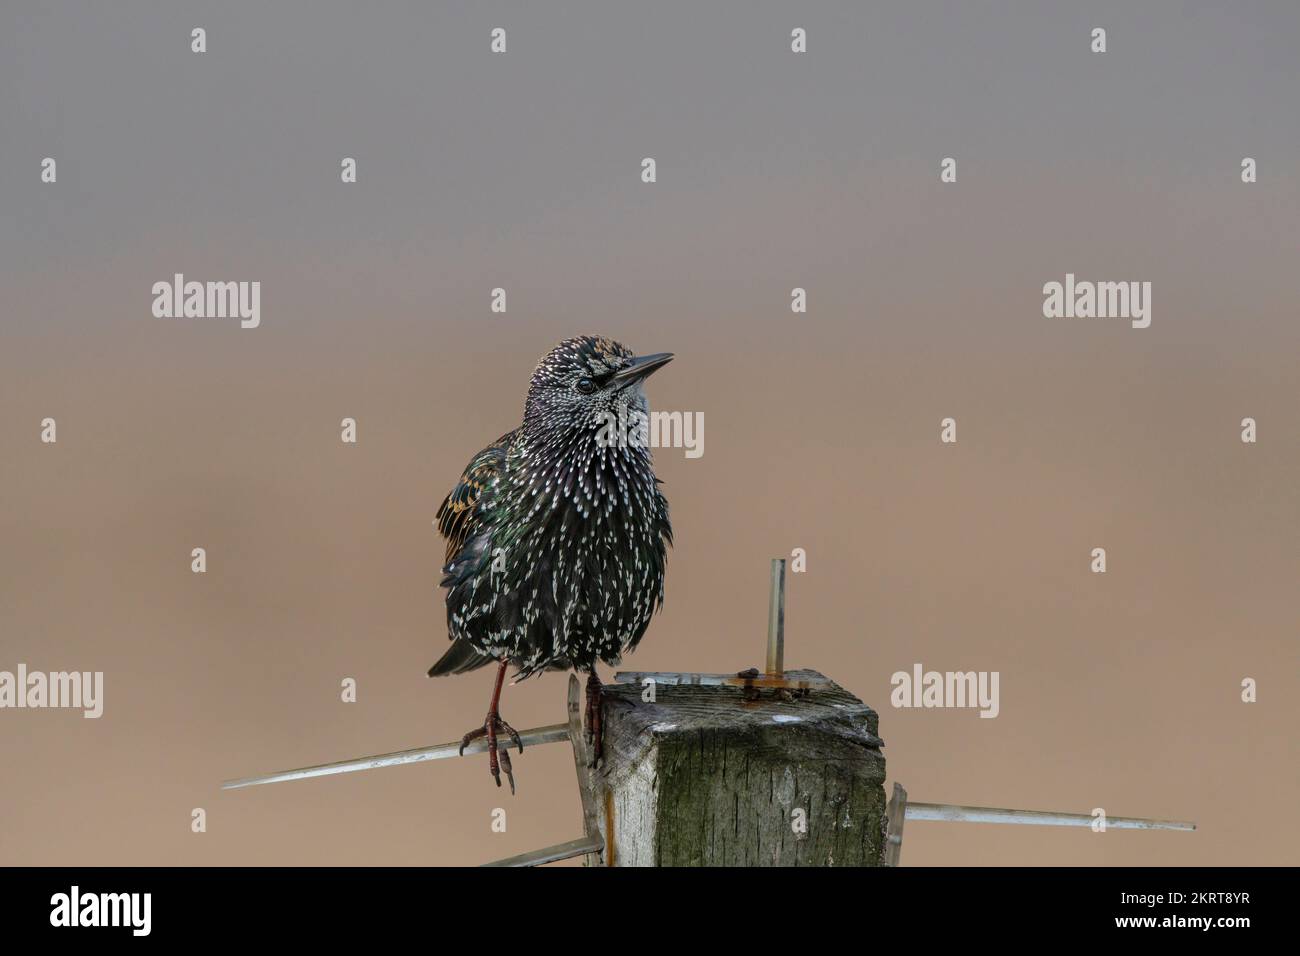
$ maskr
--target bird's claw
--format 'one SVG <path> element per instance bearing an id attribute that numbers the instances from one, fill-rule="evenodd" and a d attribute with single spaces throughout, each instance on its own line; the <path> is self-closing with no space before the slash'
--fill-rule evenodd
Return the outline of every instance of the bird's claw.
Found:
<path id="1" fill-rule="evenodd" d="M 505 732 L 518 749 L 519 753 L 522 754 L 523 748 L 522 740 L 518 732 L 506 722 L 497 717 L 498 729 Z M 503 755 L 507 752 L 503 749 L 502 753 Z"/>
<path id="2" fill-rule="evenodd" d="M 463 756 L 466 748 L 472 741 L 486 734 L 486 728 L 479 728 L 466 733 L 462 738 L 459 747 L 458 755 Z"/>
<path id="3" fill-rule="evenodd" d="M 500 769 L 504 771 L 509 783 L 512 795 L 515 795 L 516 790 L 508 748 L 500 750 Z M 493 776 L 499 788 L 501 784 L 499 773 L 494 772 Z"/>
<path id="4" fill-rule="evenodd" d="M 462 757 L 466 748 L 473 741 L 483 737 L 488 738 L 489 770 L 497 786 L 501 786 L 500 771 L 504 770 L 513 795 L 516 791 L 508 749 L 498 747 L 498 736 L 504 733 L 517 748 L 521 755 L 523 751 L 523 744 L 519 733 L 497 714 L 489 713 L 482 726 L 467 733 L 462 737 L 459 747 L 459 753 Z"/>

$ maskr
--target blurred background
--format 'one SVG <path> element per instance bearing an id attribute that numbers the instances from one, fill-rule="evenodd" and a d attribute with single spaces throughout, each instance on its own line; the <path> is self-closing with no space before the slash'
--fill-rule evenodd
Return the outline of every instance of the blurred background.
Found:
<path id="1" fill-rule="evenodd" d="M 447 741 L 483 719 L 491 673 L 430 681 L 424 672 L 446 647 L 435 509 L 476 450 L 518 423 L 532 366 L 560 338 L 591 331 L 678 357 L 646 389 L 655 408 L 705 413 L 705 456 L 656 453 L 676 532 L 664 607 L 629 666 L 647 670 L 730 671 L 762 663 L 768 559 L 806 548 L 808 571 L 789 578 L 787 665 L 817 668 L 878 709 L 889 774 L 919 800 L 1196 820 L 1196 834 L 919 823 L 908 827 L 904 864 L 1296 864 L 1299 463 L 1297 294 L 1300 9 L 1289 3 L 979 3 L 337 4 L 4 4 L 0 25 L 0 669 L 105 671 L 105 713 L 0 711 L 0 864 L 470 864 L 574 838 L 581 820 L 569 750 L 542 746 L 516 759 L 517 797 L 493 787 L 481 757 L 222 793 L 222 779 Z M 261 281 L 261 328 L 243 331 L 237 320 L 153 318 L 151 286 L 180 272 L 189 279 Z M 1001 672 L 1001 714 L 890 708 L 890 674 L 924 668 Z M 1151 281 L 1153 323 L 1042 317 L 1043 283 L 1079 279 Z M 563 720 L 563 674 L 506 689 L 502 713 L 519 729 Z M 939 443 L 940 420 L 957 419 L 958 444 Z M 489 53 L 491 28 L 507 29 L 508 53 Z M 1089 572 L 1092 548 L 1108 549 L 1108 573 Z M 808 314 L 790 313 L 794 286 L 808 289 Z M 790 53 L 792 28 L 807 29 L 809 53 Z M 357 159 L 358 183 L 340 183 L 342 157 Z M 939 183 L 942 158 L 958 160 L 957 183 Z M 342 418 L 358 420 L 358 444 L 340 442 Z M 1244 156 L 1258 160 L 1259 183 L 1240 182 Z M 1108 29 L 1108 53 L 1089 52 L 1095 26 Z M 39 442 L 44 417 L 57 419 L 58 444 Z M 1239 441 L 1245 416 L 1258 420 L 1258 444 Z M 207 53 L 190 52 L 191 28 L 207 29 Z M 207 549 L 208 573 L 190 572 L 192 548 Z M 508 290 L 508 313 L 488 310 L 496 286 Z M 657 159 L 658 183 L 640 183 L 645 156 Z M 1245 677 L 1259 681 L 1258 703 L 1240 702 Z M 57 159 L 57 184 L 39 180 L 45 156 Z M 339 700 L 344 677 L 358 681 L 357 703 Z M 191 810 L 202 807 L 208 832 L 191 833 Z M 507 809 L 507 832 L 490 830 L 495 807 Z"/>

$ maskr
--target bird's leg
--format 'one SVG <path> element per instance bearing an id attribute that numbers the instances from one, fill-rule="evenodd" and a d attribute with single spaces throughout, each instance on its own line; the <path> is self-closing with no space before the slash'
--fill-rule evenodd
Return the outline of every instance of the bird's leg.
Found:
<path id="1" fill-rule="evenodd" d="M 498 751 L 498 733 L 506 733 L 522 754 L 523 748 L 522 741 L 518 733 L 499 716 L 499 702 L 503 686 L 508 661 L 503 658 L 500 662 L 489 707 L 483 726 L 465 734 L 461 741 L 459 751 L 462 756 L 466 747 L 473 740 L 486 736 L 488 741 L 489 761 L 490 772 L 498 787 L 501 787 L 500 770 L 504 769 L 513 795 L 515 788 L 511 763 L 507 751 Z"/>
<path id="2" fill-rule="evenodd" d="M 591 767 L 597 767 L 603 755 L 603 729 L 602 724 L 603 686 L 594 666 L 589 669 L 586 688 L 585 738 L 591 749 Z"/>

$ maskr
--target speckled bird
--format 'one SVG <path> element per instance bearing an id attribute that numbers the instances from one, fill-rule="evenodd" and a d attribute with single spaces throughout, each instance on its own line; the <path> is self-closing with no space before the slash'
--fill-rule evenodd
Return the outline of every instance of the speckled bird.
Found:
<path id="1" fill-rule="evenodd" d="M 515 791 L 508 750 L 498 751 L 498 735 L 507 735 L 522 752 L 520 735 L 500 717 L 499 702 L 507 667 L 516 667 L 515 681 L 549 670 L 586 671 L 586 733 L 599 760 L 601 699 L 596 663 L 615 664 L 640 641 L 663 599 L 666 551 L 672 539 L 667 501 L 659 489 L 643 427 L 648 408 L 643 381 L 673 358 L 671 352 L 637 356 L 620 343 L 604 337 L 582 336 L 561 342 L 537 365 L 528 387 L 523 423 L 474 456 L 436 514 L 447 543 L 443 580 L 451 647 L 428 672 L 430 676 L 458 674 L 496 663 L 495 682 L 485 722 L 462 738 L 461 751 L 474 739 L 487 736 L 491 774 L 499 787 L 502 767 Z"/>

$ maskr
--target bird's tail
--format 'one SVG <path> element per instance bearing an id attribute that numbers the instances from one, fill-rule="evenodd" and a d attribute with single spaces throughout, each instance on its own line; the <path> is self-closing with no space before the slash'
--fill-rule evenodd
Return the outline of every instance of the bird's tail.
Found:
<path id="1" fill-rule="evenodd" d="M 465 673 L 495 662 L 497 658 L 477 652 L 466 641 L 454 640 L 450 649 L 428 670 L 428 676 L 443 676 Z"/>

